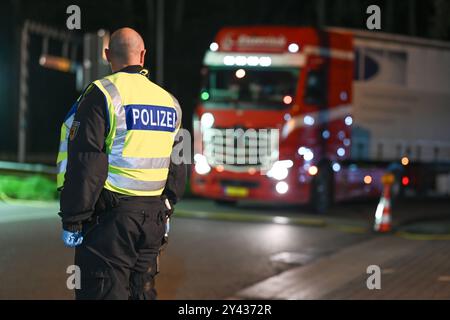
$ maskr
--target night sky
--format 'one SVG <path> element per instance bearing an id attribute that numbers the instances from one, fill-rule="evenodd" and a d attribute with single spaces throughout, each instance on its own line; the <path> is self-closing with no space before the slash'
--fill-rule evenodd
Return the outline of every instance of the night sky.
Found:
<path id="1" fill-rule="evenodd" d="M 382 11 L 382 31 L 445 40 L 450 40 L 450 1 L 415 1 L 415 7 L 410 0 L 396 1 L 325 0 L 325 9 L 323 15 L 317 15 L 317 1 L 287 0 L 267 1 L 245 0 L 165 0 L 165 57 L 164 87 L 178 98 L 184 110 L 184 126 L 190 129 L 192 111 L 196 103 L 200 86 L 200 71 L 203 55 L 216 33 L 222 26 L 239 25 L 272 25 L 313 26 L 326 25 L 364 29 L 367 16 L 365 10 L 369 4 L 378 4 Z M 133 27 L 143 35 L 148 50 L 146 66 L 154 78 L 155 56 L 154 0 L 76 1 L 21 1 L 0 1 L 0 158 L 13 160 L 17 146 L 17 124 L 19 52 L 20 29 L 24 20 L 28 19 L 64 30 L 67 18 L 66 7 L 76 3 L 82 10 L 82 32 L 94 32 L 102 28 L 112 31 L 123 26 Z M 76 92 L 74 75 L 42 68 L 38 63 L 41 45 L 40 39 L 32 39 L 30 55 L 30 83 L 28 136 L 30 140 L 28 152 L 45 154 L 44 161 L 57 153 L 59 127 L 65 114 L 80 92 Z"/>

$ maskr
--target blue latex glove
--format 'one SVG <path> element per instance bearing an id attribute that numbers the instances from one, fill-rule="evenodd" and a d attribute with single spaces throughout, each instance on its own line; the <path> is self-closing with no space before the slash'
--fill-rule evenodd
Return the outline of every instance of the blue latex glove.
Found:
<path id="1" fill-rule="evenodd" d="M 62 238 L 62 239 L 64 243 L 67 247 L 75 247 L 81 244 L 83 240 L 83 236 L 81 232 L 72 232 L 64 230 L 63 229 Z"/>

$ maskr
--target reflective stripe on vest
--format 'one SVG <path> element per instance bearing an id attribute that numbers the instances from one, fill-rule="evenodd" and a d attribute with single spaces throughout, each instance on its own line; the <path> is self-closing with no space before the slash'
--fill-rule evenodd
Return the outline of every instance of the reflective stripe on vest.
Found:
<path id="1" fill-rule="evenodd" d="M 136 158 L 122 157 L 115 154 L 110 154 L 108 157 L 110 164 L 119 167 L 132 169 L 136 167 L 142 169 L 157 169 L 168 168 L 170 164 L 170 157 L 162 158 Z"/>
<path id="2" fill-rule="evenodd" d="M 165 187 L 166 180 L 156 181 L 143 181 L 130 178 L 116 174 L 112 173 L 108 173 L 108 180 L 114 185 L 124 189 L 130 189 L 134 190 L 143 191 L 159 190 Z"/>
<path id="3" fill-rule="evenodd" d="M 66 171 L 67 167 L 67 161 L 68 141 L 71 127 L 74 119 L 75 113 L 72 113 L 64 122 L 61 129 L 61 133 L 60 142 L 57 161 L 57 187 L 58 189 L 62 187 L 64 183 L 64 175 Z"/>

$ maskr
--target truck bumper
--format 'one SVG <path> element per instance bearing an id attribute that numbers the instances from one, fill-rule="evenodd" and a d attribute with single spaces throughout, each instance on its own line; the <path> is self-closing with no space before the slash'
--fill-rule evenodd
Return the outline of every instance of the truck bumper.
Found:
<path id="1" fill-rule="evenodd" d="M 256 172 L 254 175 L 230 172 L 217 172 L 213 169 L 211 172 L 205 175 L 200 175 L 193 170 L 191 177 L 191 189 L 194 194 L 203 197 L 218 200 L 229 200 L 233 201 L 246 200 L 254 200 L 264 202 L 281 202 L 291 204 L 305 204 L 309 202 L 310 196 L 310 185 L 308 182 L 302 183 L 295 181 L 295 177 L 289 177 L 285 181 L 289 184 L 289 189 L 285 194 L 281 194 L 276 191 L 276 185 L 278 181 Z"/>

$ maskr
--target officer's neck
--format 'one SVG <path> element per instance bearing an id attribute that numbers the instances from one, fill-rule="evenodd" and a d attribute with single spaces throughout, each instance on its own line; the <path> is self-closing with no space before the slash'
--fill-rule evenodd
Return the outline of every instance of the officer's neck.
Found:
<path id="1" fill-rule="evenodd" d="M 139 64 L 122 64 L 118 65 L 111 65 L 112 72 L 114 73 L 119 72 L 124 72 L 122 71 L 129 72 L 138 72 L 143 69 L 143 65 Z"/>

